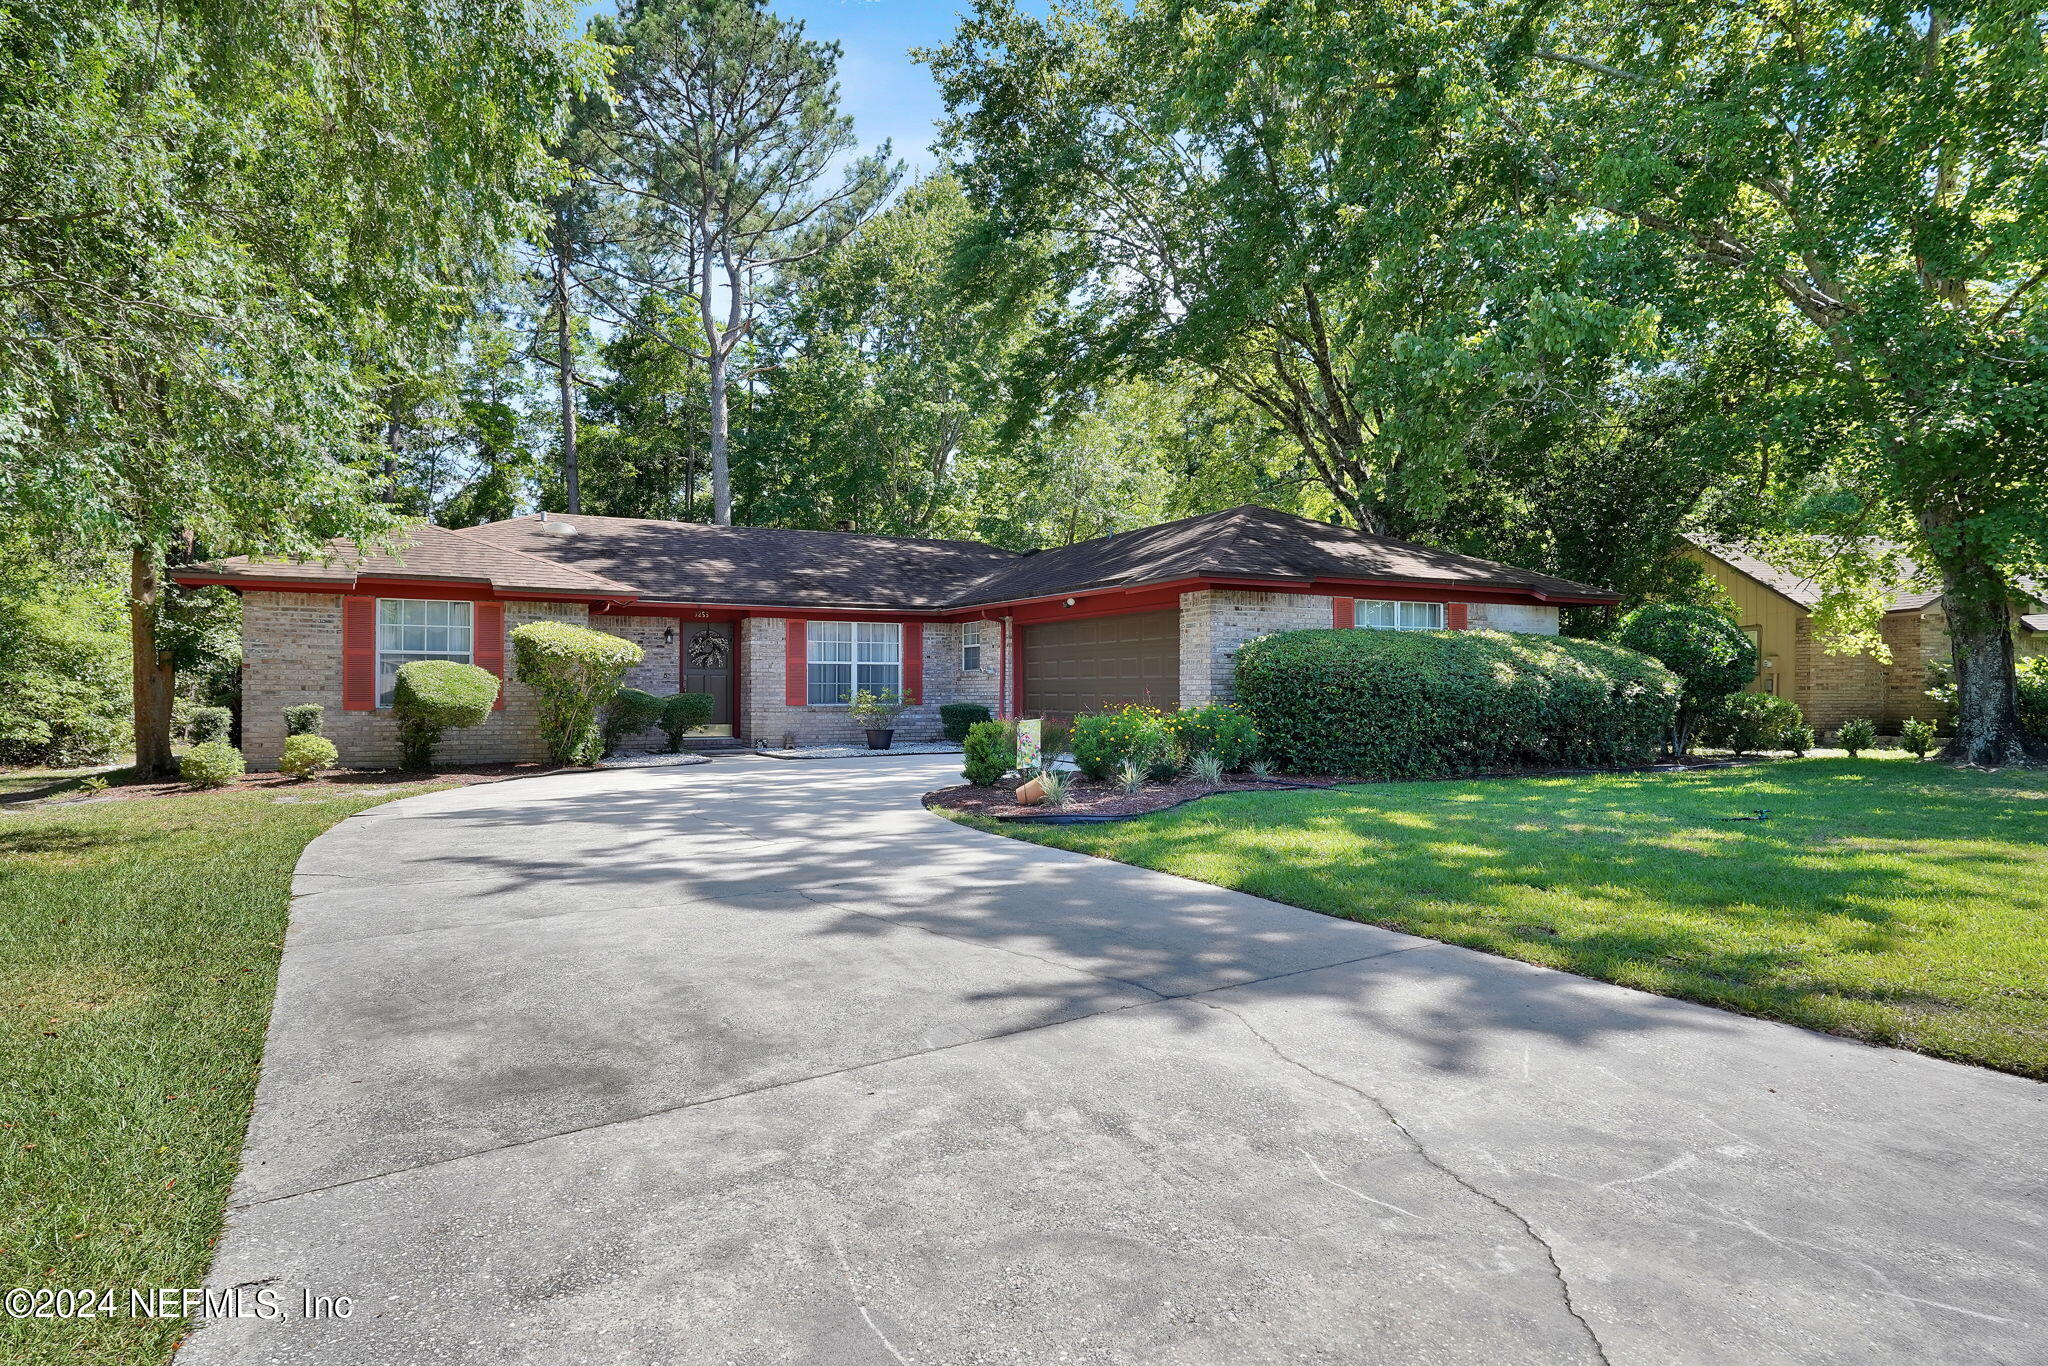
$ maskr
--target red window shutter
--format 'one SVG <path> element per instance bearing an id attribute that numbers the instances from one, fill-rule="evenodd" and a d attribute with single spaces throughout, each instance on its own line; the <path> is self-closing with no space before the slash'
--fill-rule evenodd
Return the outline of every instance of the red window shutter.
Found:
<path id="1" fill-rule="evenodd" d="M 807 706 L 807 623 L 799 619 L 792 619 L 785 622 L 787 634 L 785 663 L 786 675 L 786 690 L 785 701 L 788 706 L 797 707 Z"/>
<path id="2" fill-rule="evenodd" d="M 1446 624 L 1448 629 L 1460 631 L 1468 628 L 1468 604 L 1459 602 L 1446 604 Z"/>
<path id="3" fill-rule="evenodd" d="M 921 701 L 923 696 L 922 677 L 922 623 L 908 622 L 902 625 L 902 692 L 907 699 Z"/>
<path id="4" fill-rule="evenodd" d="M 375 710 L 376 699 L 376 599 L 368 596 L 350 596 L 342 599 L 342 703 L 344 710 L 355 711 Z"/>
<path id="5" fill-rule="evenodd" d="M 1347 597 L 1337 597 L 1332 599 L 1333 615 L 1332 625 L 1334 629 L 1351 629 L 1355 624 L 1355 599 Z"/>
<path id="6" fill-rule="evenodd" d="M 502 710 L 507 702 L 503 680 L 505 676 L 505 647 L 504 606 L 498 603 L 479 602 L 473 606 L 473 658 L 476 665 L 498 676 L 501 682 L 494 710 Z"/>

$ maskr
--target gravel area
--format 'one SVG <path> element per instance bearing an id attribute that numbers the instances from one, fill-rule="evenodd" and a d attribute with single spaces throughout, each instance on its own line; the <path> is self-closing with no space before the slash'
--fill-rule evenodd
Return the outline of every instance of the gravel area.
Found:
<path id="1" fill-rule="evenodd" d="M 603 760 L 601 766 L 605 768 L 646 768 L 705 764 L 711 762 L 711 757 L 705 754 L 685 753 L 620 754 Z"/>
<path id="2" fill-rule="evenodd" d="M 864 745 L 819 746 L 792 749 L 766 749 L 753 751 L 764 757 L 789 760 L 832 759 L 894 755 L 960 753 L 963 749 L 958 743 L 942 742 L 905 742 L 893 744 L 886 750 L 873 750 Z"/>

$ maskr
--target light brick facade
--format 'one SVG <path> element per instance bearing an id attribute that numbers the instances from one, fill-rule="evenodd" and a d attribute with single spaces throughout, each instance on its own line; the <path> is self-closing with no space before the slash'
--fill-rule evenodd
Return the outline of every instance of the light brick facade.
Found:
<path id="1" fill-rule="evenodd" d="M 360 768 L 394 767 L 399 761 L 395 718 L 389 710 L 347 711 L 342 706 L 342 596 L 331 593 L 246 592 L 243 596 L 243 649 L 242 737 L 245 756 L 251 769 L 275 770 L 284 743 L 284 708 L 315 702 L 326 708 L 325 733 L 337 746 L 343 765 Z M 507 679 L 504 706 L 479 727 L 447 732 L 435 757 L 450 764 L 477 764 L 531 760 L 544 754 L 532 690 Z M 579 603 L 505 602 L 505 630 L 533 621 L 552 620 L 588 625 L 590 611 Z M 509 674 L 512 654 L 508 642 L 505 655 Z"/>
<path id="2" fill-rule="evenodd" d="M 1468 606 L 1467 629 L 1497 631 L 1511 633 L 1557 636 L 1560 630 L 1559 608 L 1521 604 L 1475 603 Z"/>
<path id="3" fill-rule="evenodd" d="M 864 731 L 841 706 L 789 706 L 787 700 L 786 667 L 789 620 L 754 616 L 742 622 L 741 722 L 744 736 L 751 742 L 778 749 L 788 740 L 800 745 L 864 743 Z M 922 688 L 918 704 L 905 709 L 893 725 L 898 741 L 928 741 L 943 738 L 939 706 L 955 702 L 978 702 L 1000 711 L 998 692 L 1002 634 L 1001 623 L 983 622 L 982 669 L 970 672 L 961 667 L 961 625 L 926 621 L 922 628 Z"/>

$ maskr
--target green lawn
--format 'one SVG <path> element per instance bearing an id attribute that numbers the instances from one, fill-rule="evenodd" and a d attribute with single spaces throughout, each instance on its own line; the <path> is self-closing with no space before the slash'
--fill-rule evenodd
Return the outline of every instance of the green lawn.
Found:
<path id="1" fill-rule="evenodd" d="M 290 871 L 305 843 L 346 816 L 426 785 L 372 795 L 310 787 L 298 803 L 279 804 L 277 790 L 117 800 L 74 806 L 26 806 L 25 799 L 76 784 L 30 773 L 0 776 L 0 1286 L 117 1288 L 199 1286 L 204 1276 L 243 1138 L 286 922 Z M 0 1319 L 0 1359 L 10 1363 L 159 1363 L 180 1335 L 182 1323 L 127 1319 L 58 1323 Z"/>
<path id="2" fill-rule="evenodd" d="M 1130 822 L 1098 826 L 1000 827 L 1005 834 L 1199 879 L 1285 902 L 1657 992 L 2048 1079 L 2048 773 L 1969 773 L 1906 758 L 1816 759 L 1692 773 L 1363 785 L 1331 790 L 1216 797 Z M 1758 807 L 1770 812 L 1764 823 L 1729 821 Z"/>

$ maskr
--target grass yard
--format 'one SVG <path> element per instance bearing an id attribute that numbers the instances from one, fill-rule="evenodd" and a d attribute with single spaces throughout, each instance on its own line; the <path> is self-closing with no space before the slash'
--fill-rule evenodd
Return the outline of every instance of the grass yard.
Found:
<path id="1" fill-rule="evenodd" d="M 29 806 L 26 799 L 75 786 L 75 779 L 0 774 L 0 1286 L 118 1289 L 200 1285 L 237 1163 L 255 1082 L 287 914 L 290 871 L 306 842 L 351 813 L 434 786 L 416 781 L 369 793 L 327 789 L 281 804 L 276 792 L 234 792 Z M 10 1363 L 115 1363 L 134 1366 L 163 1362 L 184 1324 L 121 1317 L 80 1323 L 0 1319 L 0 1359 Z"/>
<path id="2" fill-rule="evenodd" d="M 1962 772 L 1931 763 L 1869 758 L 1788 760 L 1728 770 L 1574 778 L 1403 783 L 1214 798 L 1119 825 L 1036 827 L 969 821 L 1007 835 L 1145 866 L 1293 904 L 1644 989 L 2048 1080 L 2048 772 Z M 1767 822 L 1731 821 L 1760 807 Z"/>

